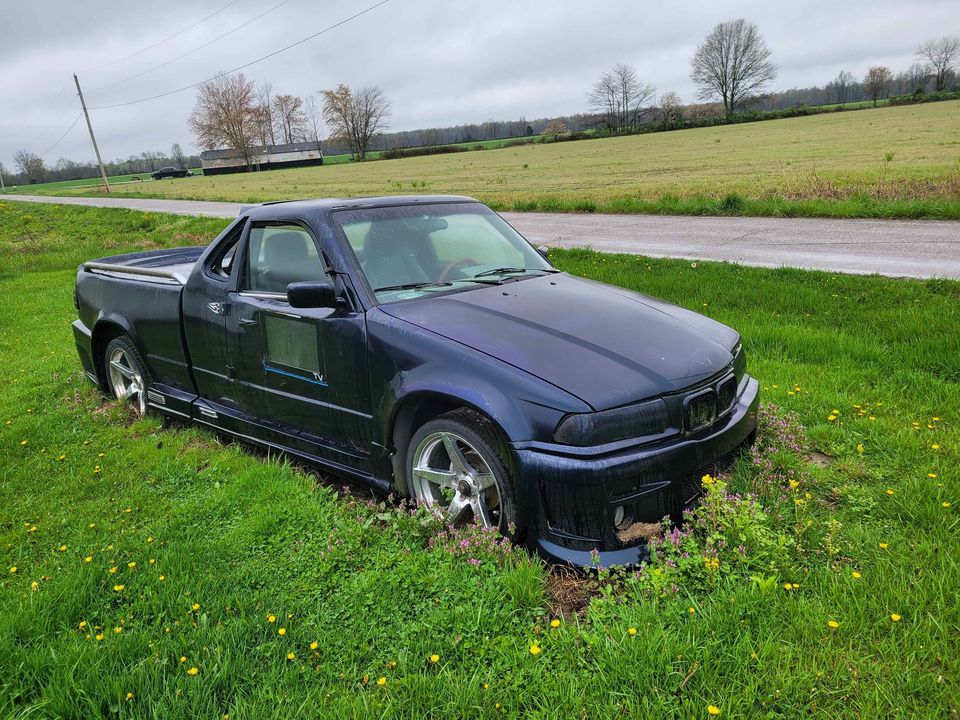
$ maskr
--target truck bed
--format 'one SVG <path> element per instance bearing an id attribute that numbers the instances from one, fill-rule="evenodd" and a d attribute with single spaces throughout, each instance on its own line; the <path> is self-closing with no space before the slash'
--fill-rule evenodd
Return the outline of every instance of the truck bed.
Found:
<path id="1" fill-rule="evenodd" d="M 134 280 L 175 282 L 180 285 L 184 284 L 193 266 L 204 250 L 204 247 L 186 247 L 131 253 L 101 258 L 83 263 L 83 268 L 99 274 L 118 274 Z"/>

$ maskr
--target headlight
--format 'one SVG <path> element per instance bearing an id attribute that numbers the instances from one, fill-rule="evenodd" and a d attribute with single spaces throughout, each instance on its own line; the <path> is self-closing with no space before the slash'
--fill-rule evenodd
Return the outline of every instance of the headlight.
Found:
<path id="1" fill-rule="evenodd" d="M 599 412 L 569 415 L 559 423 L 554 433 L 554 441 L 562 444 L 580 446 L 593 446 L 641 436 L 658 434 L 664 432 L 668 426 L 668 412 L 665 403 L 660 398 L 632 405 Z"/>

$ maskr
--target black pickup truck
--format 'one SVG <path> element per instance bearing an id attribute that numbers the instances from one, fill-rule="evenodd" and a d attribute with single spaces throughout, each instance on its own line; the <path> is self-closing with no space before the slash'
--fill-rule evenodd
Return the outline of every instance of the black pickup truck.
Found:
<path id="1" fill-rule="evenodd" d="M 80 317 L 72 326 L 82 364 L 91 381 L 143 413 L 152 408 L 312 462 L 332 472 L 416 499 L 454 523 L 473 522 L 497 529 L 551 559 L 586 565 L 595 550 L 604 565 L 638 562 L 646 552 L 634 525 L 654 523 L 669 515 L 677 521 L 702 472 L 754 439 L 759 385 L 749 376 L 738 332 L 700 315 L 643 295 L 562 273 L 494 211 L 467 197 L 421 196 L 273 203 L 248 207 L 210 246 L 128 254 L 86 262 L 78 270 L 75 298 Z"/>

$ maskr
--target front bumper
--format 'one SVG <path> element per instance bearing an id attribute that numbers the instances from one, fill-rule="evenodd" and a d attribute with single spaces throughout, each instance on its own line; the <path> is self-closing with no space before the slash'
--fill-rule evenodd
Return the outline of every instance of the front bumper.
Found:
<path id="1" fill-rule="evenodd" d="M 699 480 L 702 474 L 722 464 L 741 448 L 752 443 L 755 437 L 759 399 L 758 381 L 746 375 L 738 389 L 738 397 L 731 409 L 711 426 L 691 435 L 679 435 L 654 443 L 601 455 L 591 455 L 578 448 L 546 443 L 523 443 L 515 446 L 519 476 L 524 479 L 531 520 L 528 542 L 530 548 L 551 561 L 567 563 L 583 567 L 598 562 L 604 566 L 640 563 L 647 558 L 646 540 L 629 539 L 630 533 L 618 532 L 614 518 L 618 505 L 623 509 L 628 522 L 648 524 L 658 523 L 665 517 L 680 523 L 685 502 L 690 499 L 683 491 Z"/>

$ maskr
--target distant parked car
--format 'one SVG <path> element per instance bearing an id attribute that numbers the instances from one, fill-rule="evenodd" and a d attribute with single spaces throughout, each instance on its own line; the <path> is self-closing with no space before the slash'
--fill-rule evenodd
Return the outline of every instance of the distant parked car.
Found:
<path id="1" fill-rule="evenodd" d="M 175 178 L 186 177 L 191 175 L 190 171 L 185 169 L 179 169 L 171 166 L 169 167 L 163 167 L 156 171 L 151 173 L 151 177 L 156 180 L 167 178 Z"/>

